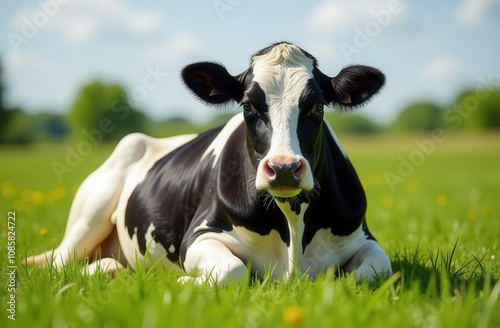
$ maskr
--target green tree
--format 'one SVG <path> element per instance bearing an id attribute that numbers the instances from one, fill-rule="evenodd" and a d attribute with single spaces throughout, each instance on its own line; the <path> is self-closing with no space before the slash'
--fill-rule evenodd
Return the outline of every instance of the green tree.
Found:
<path id="1" fill-rule="evenodd" d="M 119 84 L 106 84 L 99 81 L 95 81 L 84 86 L 73 103 L 68 118 L 73 135 L 78 139 L 84 139 L 93 137 L 94 141 L 109 141 L 119 139 L 132 132 L 144 132 L 146 120 L 146 116 L 134 108 L 130 104 L 125 90 Z"/>
<path id="2" fill-rule="evenodd" d="M 418 102 L 403 109 L 390 127 L 391 130 L 401 132 L 424 131 L 430 131 L 443 126 L 443 111 L 435 104 L 428 102 Z"/>
<path id="3" fill-rule="evenodd" d="M 6 107 L 5 108 L 4 95 L 4 90 L 5 90 L 3 82 L 3 72 L 1 60 L 0 58 L 0 144 L 2 144 L 6 142 L 6 137 L 5 135 L 8 122 L 9 118 L 9 113 Z"/>
<path id="4" fill-rule="evenodd" d="M 446 117 L 450 128 L 469 130 L 485 130 L 500 129 L 500 90 L 492 89 L 478 91 L 471 89 L 461 93 L 447 110 L 447 114 Z"/>
<path id="5" fill-rule="evenodd" d="M 30 143 L 34 140 L 34 136 L 30 128 L 29 117 L 19 108 L 8 108 L 5 103 L 5 89 L 3 77 L 3 67 L 0 59 L 0 144 L 14 143 L 17 144 L 25 144 Z"/>
<path id="6" fill-rule="evenodd" d="M 19 108 L 13 108 L 5 111 L 7 117 L 6 124 L 2 124 L 2 144 L 27 144 L 32 143 L 35 139 L 35 135 L 31 129 L 30 118 L 25 112 Z"/>

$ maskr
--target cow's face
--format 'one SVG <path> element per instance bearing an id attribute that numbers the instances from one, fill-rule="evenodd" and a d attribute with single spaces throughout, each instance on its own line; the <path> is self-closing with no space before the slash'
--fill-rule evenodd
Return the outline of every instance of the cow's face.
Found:
<path id="1" fill-rule="evenodd" d="M 362 104 L 378 91 L 384 83 L 384 76 L 376 69 L 364 66 L 353 66 L 345 68 L 334 78 L 330 78 L 318 70 L 314 57 L 296 46 L 288 43 L 278 43 L 262 50 L 253 56 L 251 66 L 239 76 L 231 76 L 224 67 L 218 64 L 206 62 L 192 64 L 183 69 L 182 76 L 187 86 L 200 98 L 210 104 L 222 104 L 232 100 L 238 102 L 242 108 L 247 128 L 247 144 L 250 157 L 256 169 L 255 186 L 257 190 L 268 191 L 271 195 L 282 198 L 293 197 L 304 191 L 311 191 L 314 187 L 314 172 L 322 147 L 322 127 L 325 106 L 332 103 L 348 108 Z"/>

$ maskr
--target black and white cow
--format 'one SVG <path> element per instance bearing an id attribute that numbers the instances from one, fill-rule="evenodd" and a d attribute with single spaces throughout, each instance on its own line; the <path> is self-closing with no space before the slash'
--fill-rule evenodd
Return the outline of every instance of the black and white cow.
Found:
<path id="1" fill-rule="evenodd" d="M 384 75 L 376 69 L 365 66 L 349 66 L 332 78 L 321 72 L 314 57 L 294 44 L 283 42 L 271 45 L 252 56 L 250 68 L 234 77 L 221 65 L 211 62 L 199 62 L 183 68 L 182 78 L 191 91 L 204 102 L 217 105 L 235 101 L 243 110 L 223 126 L 198 135 L 184 135 L 157 140 L 141 134 L 131 134 L 123 139 L 107 161 L 84 181 L 74 198 L 63 242 L 54 250 L 28 259 L 29 263 L 40 265 L 50 263 L 58 268 L 75 259 L 81 259 L 87 254 L 99 254 L 88 269 L 91 273 L 100 267 L 113 272 L 127 264 L 134 269 L 141 265 L 182 269 L 182 281 L 222 283 L 232 279 L 243 279 L 248 266 L 258 278 L 271 271 L 274 278 L 288 278 L 296 271 L 313 277 L 329 267 L 355 272 L 358 279 L 368 279 L 392 273 L 390 260 L 369 231 L 365 221 L 366 197 L 356 173 L 324 117 L 324 107 L 331 104 L 347 109 L 361 105 L 377 93 L 384 83 Z"/>

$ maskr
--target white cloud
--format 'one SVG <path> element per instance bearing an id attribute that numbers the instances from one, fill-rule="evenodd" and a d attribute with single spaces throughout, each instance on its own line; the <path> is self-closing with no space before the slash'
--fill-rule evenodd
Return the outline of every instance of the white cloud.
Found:
<path id="1" fill-rule="evenodd" d="M 381 0 L 363 0 L 357 1 L 342 0 L 338 1 L 322 1 L 314 7 L 306 19 L 306 26 L 310 31 L 315 33 L 330 34 L 347 31 L 351 31 L 356 27 L 363 27 L 367 22 L 379 19 L 388 24 L 400 19 L 403 15 L 404 7 L 404 2 Z M 390 14 L 386 17 L 382 12 Z"/>
<path id="2" fill-rule="evenodd" d="M 66 39 L 76 42 L 82 42 L 89 41 L 95 37 L 101 28 L 94 23 L 90 20 L 83 17 L 72 20 L 70 24 L 67 25 L 63 32 Z"/>
<path id="3" fill-rule="evenodd" d="M 456 12 L 456 16 L 459 22 L 465 25 L 477 25 L 489 16 L 493 11 L 498 10 L 499 3 L 495 0 L 464 0 L 458 8 Z"/>
<path id="4" fill-rule="evenodd" d="M 135 15 L 130 17 L 129 22 L 129 26 L 130 30 L 136 33 L 148 33 L 156 30 L 162 26 L 164 19 L 161 15 L 156 12 L 140 12 Z"/>
<path id="5" fill-rule="evenodd" d="M 198 52 L 203 48 L 203 42 L 192 34 L 180 31 L 169 38 L 162 44 L 151 48 L 147 51 L 146 56 L 154 61 L 166 62 L 164 61 L 172 62 L 176 62 L 188 56 Z"/>
<path id="6" fill-rule="evenodd" d="M 28 53 L 22 50 L 16 51 L 7 51 L 4 58 L 5 64 L 9 71 L 16 72 L 20 70 L 31 71 L 40 71 L 46 74 L 50 74 L 54 70 L 56 66 L 54 62 L 49 61 Z"/>
<path id="7" fill-rule="evenodd" d="M 331 30 L 341 29 L 345 29 L 349 27 L 350 21 L 348 14 L 349 11 L 345 8 L 349 5 L 346 3 L 322 2 L 314 8 L 310 14 L 307 19 L 307 25 L 309 29 L 313 32 L 323 32 Z"/>
<path id="8" fill-rule="evenodd" d="M 28 22 L 40 28 L 45 28 L 55 30 L 61 34 L 66 40 L 77 43 L 96 40 L 97 38 L 109 36 L 140 36 L 157 31 L 164 25 L 165 17 L 161 12 L 150 10 L 139 10 L 120 0 L 74 0 L 62 3 L 58 1 L 51 2 L 53 6 L 42 5 L 44 2 L 18 12 L 14 19 L 12 24 L 15 30 L 22 33 L 22 29 Z"/>
<path id="9" fill-rule="evenodd" d="M 449 56 L 443 55 L 433 59 L 424 66 L 422 72 L 423 77 L 429 79 L 435 80 L 439 80 L 449 78 L 456 72 L 459 67 L 458 61 L 454 58 Z"/>

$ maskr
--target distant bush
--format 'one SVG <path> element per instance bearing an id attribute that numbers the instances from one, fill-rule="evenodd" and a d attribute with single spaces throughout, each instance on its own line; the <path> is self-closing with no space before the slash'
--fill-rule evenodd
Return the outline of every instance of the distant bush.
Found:
<path id="1" fill-rule="evenodd" d="M 106 84 L 99 81 L 95 81 L 84 86 L 75 100 L 68 115 L 68 119 L 71 127 L 73 136 L 78 139 L 84 139 L 91 135 L 103 141 L 117 140 L 132 132 L 145 132 L 146 116 L 134 108 L 129 104 L 127 95 L 123 88 L 117 84 Z"/>
<path id="2" fill-rule="evenodd" d="M 1 131 L 1 144 L 28 144 L 34 141 L 36 136 L 34 132 L 31 128 L 30 120 L 30 116 L 26 114 L 19 108 L 13 108 L 15 109 L 6 110 L 2 113 L 2 117 L 0 119 L 6 124 L 2 124 Z"/>
<path id="3" fill-rule="evenodd" d="M 389 127 L 389 130 L 400 132 L 425 131 L 430 131 L 434 129 L 443 127 L 443 111 L 435 104 L 428 102 L 418 102 L 403 109 L 394 121 Z"/>
<path id="4" fill-rule="evenodd" d="M 480 91 L 470 89 L 461 93 L 451 105 L 447 107 L 444 113 L 445 127 L 456 130 L 465 130 L 474 131 L 485 130 L 500 129 L 500 90 L 493 89 Z"/>

